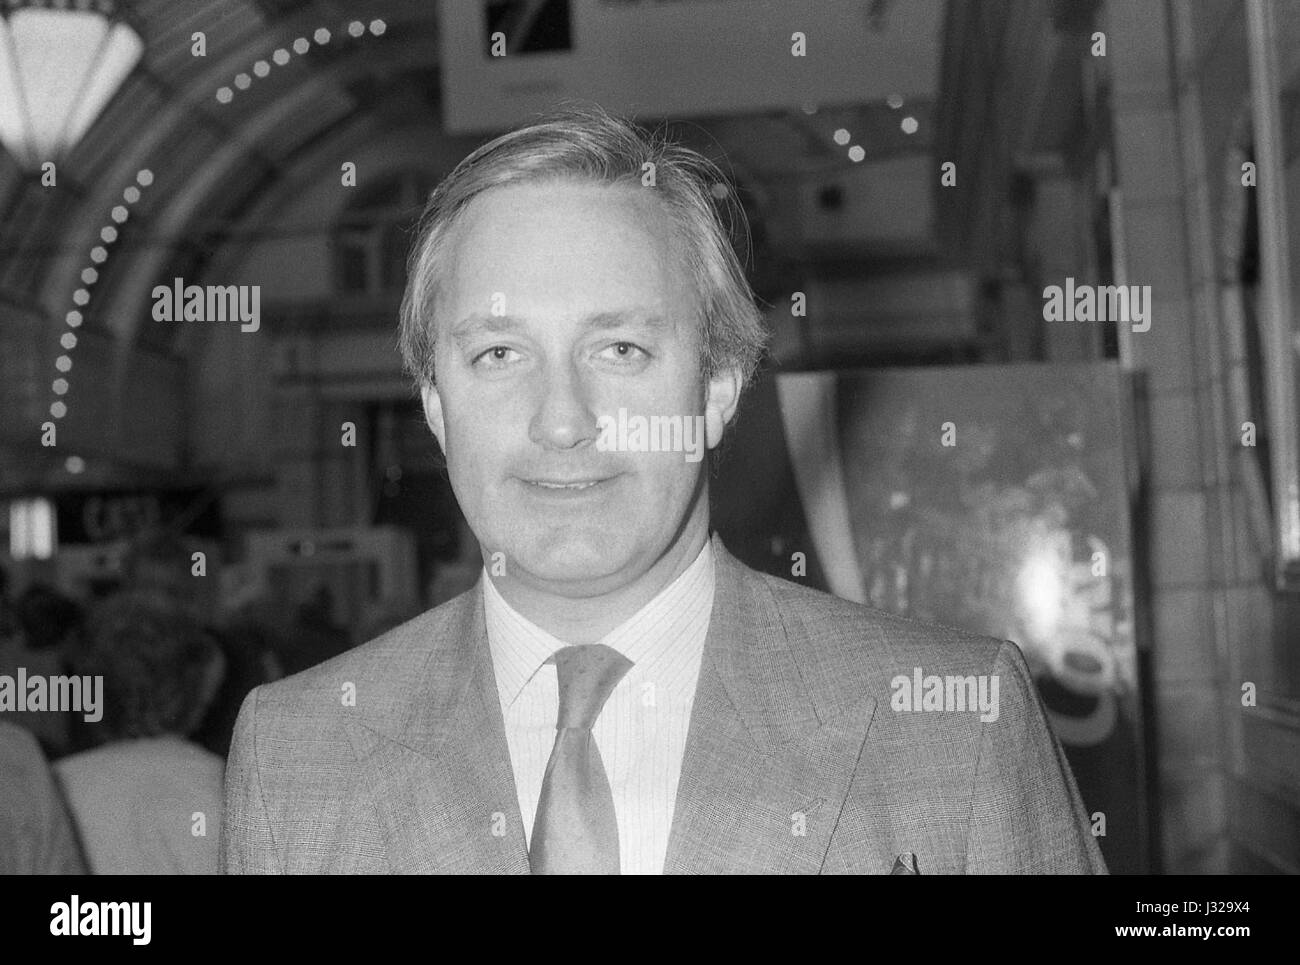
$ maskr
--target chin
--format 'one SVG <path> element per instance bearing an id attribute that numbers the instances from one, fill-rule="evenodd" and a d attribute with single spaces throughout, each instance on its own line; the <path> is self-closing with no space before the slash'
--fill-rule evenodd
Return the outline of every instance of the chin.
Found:
<path id="1" fill-rule="evenodd" d="M 519 576 L 526 581 L 556 584 L 589 583 L 596 589 L 600 583 L 613 577 L 627 565 L 629 556 L 626 546 L 606 533 L 576 533 L 560 535 L 550 532 L 521 543 L 516 541 L 513 551 L 506 550 L 506 567 L 509 572 L 510 561 L 514 560 L 521 571 Z"/>

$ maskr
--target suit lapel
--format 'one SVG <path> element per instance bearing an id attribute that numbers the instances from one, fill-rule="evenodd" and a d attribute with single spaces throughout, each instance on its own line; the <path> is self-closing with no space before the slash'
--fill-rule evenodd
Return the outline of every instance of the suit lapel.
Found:
<path id="1" fill-rule="evenodd" d="M 451 639 L 432 641 L 430 654 L 422 672 L 403 682 L 407 697 L 398 704 L 410 708 L 405 720 L 396 722 L 391 730 L 374 722 L 351 723 L 348 731 L 386 840 L 390 867 L 397 873 L 527 873 L 529 869 L 524 835 L 487 640 L 480 583 L 459 599 L 460 612 L 450 618 Z"/>
<path id="2" fill-rule="evenodd" d="M 714 604 L 691 716 L 665 864 L 665 873 L 816 873 L 821 869 L 877 703 L 867 697 L 835 714 L 819 707 L 796 663 L 797 648 L 811 645 L 798 633 L 790 635 L 764 579 L 736 562 L 715 535 L 713 542 L 717 578 Z M 354 721 L 346 727 L 381 826 L 392 870 L 401 873 L 529 873 L 526 844 L 487 640 L 480 584 L 460 598 L 448 622 L 450 639 L 422 642 L 430 651 L 422 669 L 402 683 L 405 719 Z"/>
<path id="3" fill-rule="evenodd" d="M 714 605 L 689 726 L 665 868 L 666 873 L 817 873 L 821 868 L 859 758 L 876 703 L 869 697 L 832 715 L 819 710 L 796 661 L 796 648 L 811 645 L 803 639 L 790 639 L 775 600 L 764 581 L 737 562 L 714 537 L 717 580 Z"/>

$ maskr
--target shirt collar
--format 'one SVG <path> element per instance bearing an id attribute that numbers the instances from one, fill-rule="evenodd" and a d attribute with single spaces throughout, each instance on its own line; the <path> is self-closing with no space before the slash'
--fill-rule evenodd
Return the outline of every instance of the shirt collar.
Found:
<path id="1" fill-rule="evenodd" d="M 702 648 L 715 588 L 714 555 L 708 538 L 694 561 L 675 579 L 632 616 L 597 641 L 622 653 L 643 673 L 661 665 L 660 674 L 671 677 L 673 670 L 690 663 L 679 658 L 693 648 Z M 566 643 L 533 623 L 512 607 L 499 593 L 485 569 L 482 575 L 485 616 L 489 644 L 502 706 L 510 706 L 544 663 Z"/>

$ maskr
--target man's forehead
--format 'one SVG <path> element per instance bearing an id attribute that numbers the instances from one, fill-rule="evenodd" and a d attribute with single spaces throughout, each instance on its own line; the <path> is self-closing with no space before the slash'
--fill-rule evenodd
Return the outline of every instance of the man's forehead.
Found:
<path id="1" fill-rule="evenodd" d="M 571 181 L 547 182 L 497 186 L 474 198 L 446 239 L 437 311 L 444 332 L 492 329 L 505 332 L 528 322 L 534 312 L 586 328 L 639 326 L 644 329 L 674 330 L 681 314 L 694 314 L 694 291 L 679 284 L 687 266 L 671 220 L 660 203 L 639 198 L 649 188 Z M 519 311 L 521 297 L 530 310 Z M 603 222 L 592 231 L 590 221 Z"/>
<path id="2" fill-rule="evenodd" d="M 654 195 L 654 189 L 631 185 L 562 180 L 501 185 L 487 189 L 470 201 L 458 216 L 446 236 L 446 247 L 460 258 L 471 252 L 476 262 L 510 251 L 540 235 L 547 239 L 543 250 L 526 249 L 522 252 L 542 256 L 617 244 L 634 247 L 649 247 L 668 253 L 678 249 L 676 224 L 664 202 Z"/>

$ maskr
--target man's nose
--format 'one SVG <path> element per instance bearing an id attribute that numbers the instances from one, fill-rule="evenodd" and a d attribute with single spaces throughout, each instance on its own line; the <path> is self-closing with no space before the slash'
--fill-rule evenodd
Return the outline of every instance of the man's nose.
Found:
<path id="1" fill-rule="evenodd" d="M 580 376 L 569 366 L 559 366 L 547 372 L 537 409 L 529 428 L 530 441 L 547 448 L 560 450 L 576 448 L 594 441 L 598 433 L 598 424 L 589 404 L 586 389 Z"/>

